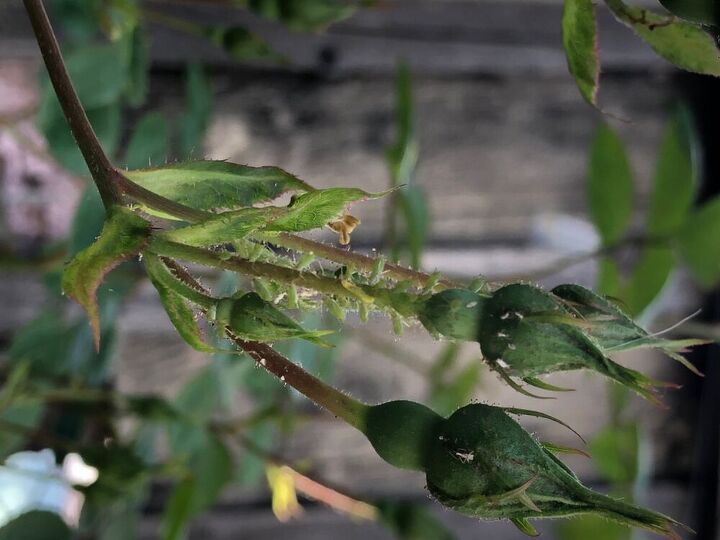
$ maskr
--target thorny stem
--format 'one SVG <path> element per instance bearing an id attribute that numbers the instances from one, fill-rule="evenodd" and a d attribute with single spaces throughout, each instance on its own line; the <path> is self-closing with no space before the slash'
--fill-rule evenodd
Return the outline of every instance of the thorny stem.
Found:
<path id="1" fill-rule="evenodd" d="M 165 257 L 177 259 L 231 271 L 250 276 L 270 279 L 276 282 L 285 283 L 339 297 L 362 302 L 364 298 L 358 298 L 360 293 L 372 299 L 372 303 L 380 307 L 391 308 L 404 316 L 415 315 L 412 296 L 407 294 L 407 300 L 402 302 L 391 290 L 381 287 L 366 285 L 345 286 L 341 280 L 260 261 L 252 261 L 235 255 L 223 254 L 210 250 L 173 242 L 156 236 L 151 241 L 147 249 L 152 253 Z"/>
<path id="2" fill-rule="evenodd" d="M 339 264 L 352 265 L 364 271 L 372 271 L 376 264 L 376 257 L 367 256 L 359 253 L 334 247 L 299 236 L 286 233 L 257 235 L 256 236 L 274 245 L 305 253 L 310 253 Z M 408 280 L 420 287 L 424 287 L 433 279 L 431 275 L 398 265 L 385 262 L 383 276 L 394 278 L 398 280 Z M 462 286 L 445 279 L 438 281 L 437 288 L 457 288 Z"/>
<path id="3" fill-rule="evenodd" d="M 257 363 L 269 372 L 336 416 L 362 432 L 365 426 L 365 417 L 368 406 L 346 395 L 307 372 L 276 351 L 269 344 L 245 340 L 233 334 L 231 330 L 226 327 L 225 332 L 228 338 L 254 359 Z M 187 272 L 183 272 L 178 277 L 184 281 L 187 286 L 208 296 L 208 291 Z"/>
<path id="4" fill-rule="evenodd" d="M 23 0 L 40 49 L 56 93 L 72 132 L 87 164 L 106 208 L 121 202 L 123 193 L 156 208 L 190 221 L 198 221 L 208 217 L 205 213 L 174 203 L 131 182 L 113 167 L 99 143 L 76 93 L 62 58 L 60 49 L 42 0 Z M 243 340 L 235 336 L 229 335 L 233 341 L 270 372 L 354 427 L 362 430 L 367 406 L 345 395 L 306 372 L 266 344 Z M 211 257 L 203 259 L 210 262 L 213 266 L 224 267 L 248 272 L 260 264 L 247 261 L 232 261 L 225 265 L 217 264 L 221 259 Z M 268 265 L 264 270 L 282 271 L 280 267 Z M 205 250 L 195 250 L 200 259 L 206 254 Z M 336 285 L 342 289 L 340 282 Z M 192 252 L 195 248 L 187 248 Z"/>
<path id="5" fill-rule="evenodd" d="M 24 4 L 29 17 L 45 64 L 60 104 L 75 139 L 99 191 L 106 208 L 120 201 L 121 191 L 115 181 L 114 169 L 102 148 L 97 138 L 79 99 L 62 58 L 61 52 L 42 0 L 24 0 Z"/>

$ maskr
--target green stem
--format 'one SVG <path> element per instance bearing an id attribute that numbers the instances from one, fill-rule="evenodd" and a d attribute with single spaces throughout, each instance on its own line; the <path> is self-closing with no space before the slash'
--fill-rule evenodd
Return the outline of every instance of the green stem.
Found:
<path id="1" fill-rule="evenodd" d="M 362 431 L 365 425 L 365 419 L 368 406 L 346 395 L 307 372 L 276 351 L 270 346 L 264 343 L 244 340 L 232 333 L 229 328 L 225 328 L 226 335 L 261 366 L 284 382 L 288 384 L 313 401 L 350 425 Z M 190 274 L 186 273 L 179 277 L 188 287 L 205 295 L 210 295 Z"/>
<path id="2" fill-rule="evenodd" d="M 64 114 L 80 150 L 100 193 L 103 202 L 106 208 L 120 201 L 121 191 L 115 181 L 114 168 L 102 148 L 84 110 L 65 66 L 60 49 L 42 0 L 24 0 L 24 4 L 52 84 Z"/>
<path id="3" fill-rule="evenodd" d="M 353 265 L 360 270 L 371 272 L 377 263 L 376 258 L 364 255 L 351 251 L 341 249 L 305 238 L 287 233 L 271 234 L 259 234 L 255 236 L 274 245 L 305 253 L 311 253 L 328 260 L 345 265 Z M 409 280 L 415 285 L 422 288 L 434 279 L 430 274 L 386 262 L 384 266 L 383 275 L 398 280 Z M 438 289 L 447 288 L 459 288 L 463 286 L 445 279 L 438 281 Z"/>
<path id="4" fill-rule="evenodd" d="M 358 430 L 363 431 L 365 427 L 365 419 L 369 406 L 346 395 L 307 372 L 276 351 L 268 344 L 243 340 L 227 331 L 228 337 L 257 362 L 268 371 L 334 415 Z"/>
<path id="5" fill-rule="evenodd" d="M 205 249 L 186 245 L 156 237 L 151 240 L 147 250 L 161 256 L 178 259 L 203 265 L 232 271 L 251 276 L 267 278 L 279 282 L 315 290 L 322 293 L 349 298 L 356 298 L 353 294 L 343 286 L 339 280 L 321 276 L 308 272 L 301 272 L 296 269 L 278 266 L 270 263 L 249 260 L 236 256 L 229 256 Z"/>

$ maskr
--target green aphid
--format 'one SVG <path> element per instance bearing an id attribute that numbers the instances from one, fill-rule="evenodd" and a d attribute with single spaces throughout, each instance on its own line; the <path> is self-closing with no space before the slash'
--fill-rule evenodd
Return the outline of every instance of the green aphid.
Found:
<path id="1" fill-rule="evenodd" d="M 580 514 L 593 514 L 625 525 L 643 528 L 666 537 L 679 539 L 673 528 L 677 522 L 661 514 L 634 506 L 593 491 L 582 485 L 572 471 L 527 432 L 501 408 L 482 404 L 471 404 L 460 409 L 438 425 L 425 460 L 428 490 L 440 503 L 463 514 L 483 519 L 509 519 L 522 531 L 530 535 L 537 534 L 529 519 L 568 517 Z"/>
<path id="2" fill-rule="evenodd" d="M 642 396 L 657 403 L 655 388 L 666 384 L 653 381 L 636 371 L 624 367 L 612 361 L 589 331 L 592 326 L 589 322 L 567 308 L 565 303 L 551 293 L 527 284 L 512 284 L 499 289 L 485 302 L 477 335 L 484 356 L 490 365 L 511 382 L 510 375 L 529 381 L 537 381 L 536 377 L 543 374 L 582 369 L 592 369 L 630 388 Z"/>
<path id="3" fill-rule="evenodd" d="M 273 342 L 286 339 L 301 338 L 324 347 L 332 346 L 320 338 L 333 332 L 329 330 L 307 330 L 301 327 L 298 323 L 254 292 L 250 292 L 237 297 L 225 298 L 218 300 L 213 313 L 208 313 L 218 325 L 229 328 L 232 333 L 241 339 L 265 342 Z"/>

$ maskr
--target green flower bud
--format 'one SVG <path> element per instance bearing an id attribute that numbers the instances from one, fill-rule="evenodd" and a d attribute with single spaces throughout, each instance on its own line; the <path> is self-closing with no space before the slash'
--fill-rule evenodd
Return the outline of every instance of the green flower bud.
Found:
<path id="1" fill-rule="evenodd" d="M 448 289 L 434 295 L 424 302 L 418 314 L 420 321 L 427 330 L 434 334 L 440 334 L 449 338 L 465 340 L 475 340 L 478 334 L 478 330 L 485 299 L 474 292 L 464 289 Z"/>
<path id="2" fill-rule="evenodd" d="M 624 367 L 609 359 L 598 343 L 587 331 L 590 324 L 568 309 L 562 300 L 539 288 L 525 284 L 512 284 L 497 290 L 485 303 L 478 333 L 478 340 L 486 360 L 507 378 L 512 375 L 525 379 L 548 373 L 580 369 L 593 369 L 632 389 L 647 399 L 658 401 L 653 391 L 658 384 L 636 371 Z"/>
<path id="3" fill-rule="evenodd" d="M 706 341 L 698 339 L 669 340 L 650 334 L 638 325 L 617 305 L 605 298 L 579 285 L 561 285 L 552 290 L 553 295 L 562 300 L 570 312 L 578 315 L 588 323 L 586 332 L 594 338 L 605 352 L 616 352 L 642 348 L 653 348 L 661 351 L 681 363 L 696 374 L 702 374 L 681 355 L 677 352 L 687 347 L 706 343 Z"/>
<path id="4" fill-rule="evenodd" d="M 256 293 L 246 293 L 239 297 L 224 298 L 217 301 L 214 310 L 209 310 L 208 315 L 216 324 L 229 328 L 238 338 L 266 342 L 272 342 L 285 339 L 302 338 L 321 346 L 330 347 L 331 345 L 319 338 L 333 332 L 329 330 L 310 331 L 302 328 L 298 323 L 278 309 L 271 303 L 264 300 Z"/>
<path id="5" fill-rule="evenodd" d="M 438 424 L 425 462 L 428 488 L 433 496 L 443 505 L 467 515 L 484 519 L 511 519 L 522 531 L 530 533 L 534 530 L 526 519 L 533 518 L 567 517 L 578 514 L 594 514 L 626 525 L 644 528 L 659 534 L 671 537 L 675 534 L 671 528 L 678 523 L 663 515 L 633 506 L 595 492 L 583 486 L 569 469 L 529 434 L 501 408 L 480 404 L 472 404 L 458 410 L 446 420 Z"/>
<path id="6" fill-rule="evenodd" d="M 444 420 L 441 416 L 425 406 L 416 402 L 399 400 L 393 401 L 370 407 L 366 413 L 364 433 L 379 456 L 392 465 L 399 468 L 423 471 L 425 467 L 428 452 L 438 424 Z"/>

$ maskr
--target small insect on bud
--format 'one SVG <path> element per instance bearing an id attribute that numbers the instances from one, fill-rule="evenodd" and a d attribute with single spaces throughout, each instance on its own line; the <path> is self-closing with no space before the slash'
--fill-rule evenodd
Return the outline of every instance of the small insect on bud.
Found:
<path id="1" fill-rule="evenodd" d="M 325 297 L 323 300 L 324 305 L 333 316 L 340 321 L 344 321 L 346 316 L 346 311 L 340 305 L 336 300 L 330 297 Z"/>
<path id="2" fill-rule="evenodd" d="M 485 299 L 473 292 L 465 289 L 447 289 L 430 297 L 422 306 L 418 314 L 420 321 L 427 330 L 433 333 L 437 333 L 449 338 L 473 341 L 477 339 L 478 330 Z"/>
<path id="3" fill-rule="evenodd" d="M 510 519 L 524 532 L 534 535 L 534 529 L 527 519 L 533 518 L 565 517 L 580 514 L 592 514 L 627 525 L 643 528 L 661 535 L 676 538 L 673 527 L 679 523 L 666 516 L 625 503 L 590 490 L 581 484 L 575 475 L 546 448 L 539 443 L 501 408 L 482 404 L 471 404 L 458 410 L 446 420 L 439 423 L 429 451 L 425 457 L 428 490 L 441 504 L 464 514 L 483 519 Z"/>
<path id="4" fill-rule="evenodd" d="M 288 308 L 293 309 L 299 309 L 297 287 L 292 283 L 287 290 L 287 304 Z"/>
<path id="5" fill-rule="evenodd" d="M 305 269 L 316 260 L 315 254 L 311 252 L 306 252 L 302 254 L 299 260 L 296 264 L 296 269 L 301 271 Z"/>
<path id="6" fill-rule="evenodd" d="M 371 273 L 369 277 L 369 281 L 371 285 L 377 284 L 381 277 L 385 267 L 386 259 L 384 256 L 379 256 L 374 260 Z"/>
<path id="7" fill-rule="evenodd" d="M 488 362 L 510 382 L 510 375 L 529 380 L 539 375 L 556 372 L 581 369 L 592 369 L 628 387 L 647 399 L 658 403 L 655 388 L 663 383 L 653 381 L 636 371 L 623 367 L 610 359 L 589 332 L 592 324 L 567 309 L 563 301 L 546 291 L 528 284 L 511 284 L 495 291 L 490 299 L 485 301 L 477 339 Z"/>

